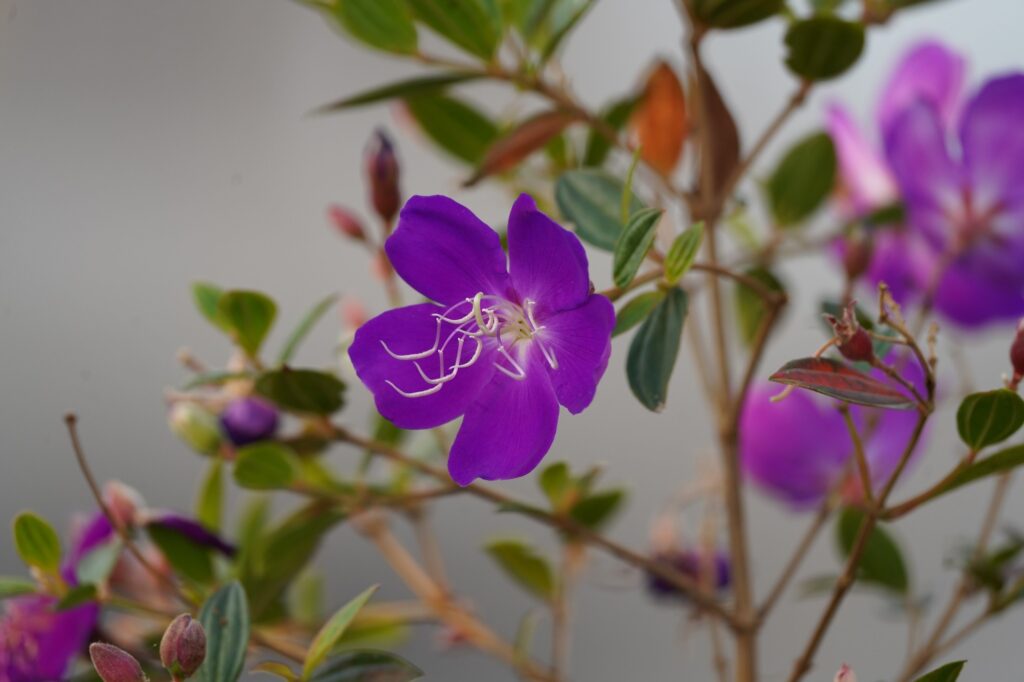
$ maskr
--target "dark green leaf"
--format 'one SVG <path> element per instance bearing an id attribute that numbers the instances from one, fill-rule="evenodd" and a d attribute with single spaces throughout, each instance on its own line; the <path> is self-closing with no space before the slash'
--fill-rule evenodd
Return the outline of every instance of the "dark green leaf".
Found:
<path id="1" fill-rule="evenodd" d="M 741 338 L 748 344 L 753 342 L 768 310 L 763 299 L 754 291 L 748 287 L 738 283 L 735 289 L 735 309 Z M 771 291 L 778 292 L 784 292 L 785 288 L 782 282 L 770 271 L 760 266 L 746 271 L 745 275 L 758 281 Z"/>
<path id="2" fill-rule="evenodd" d="M 0 576 L 0 600 L 23 595 L 36 593 L 37 587 L 35 582 L 19 578 Z"/>
<path id="3" fill-rule="evenodd" d="M 918 678 L 914 682 L 956 682 L 961 673 L 966 661 L 959 661 L 946 664 Z"/>
<path id="4" fill-rule="evenodd" d="M 573 487 L 568 465 L 564 462 L 557 462 L 545 468 L 538 477 L 538 484 L 551 504 L 553 508 L 559 508 L 565 496 Z"/>
<path id="5" fill-rule="evenodd" d="M 59 538 L 55 530 L 45 519 L 29 511 L 22 511 L 15 518 L 13 522 L 13 533 L 16 550 L 21 558 L 28 566 L 37 568 L 49 574 L 54 574 L 60 569 L 61 547 Z"/>
<path id="6" fill-rule="evenodd" d="M 565 38 L 593 5 L 596 0 L 559 0 L 555 5 L 563 10 L 564 14 L 560 15 L 556 11 L 549 33 L 549 37 L 544 41 L 540 51 L 540 59 L 542 63 L 546 62 L 557 50 Z"/>
<path id="7" fill-rule="evenodd" d="M 790 26 L 785 37 L 788 53 L 786 63 L 790 70 L 805 79 L 814 81 L 835 78 L 850 68 L 859 58 L 864 48 L 865 36 L 863 25 L 831 16 L 819 16 L 795 22 Z"/>
<path id="8" fill-rule="evenodd" d="M 224 491 L 223 466 L 222 460 L 218 458 L 211 461 L 198 492 L 195 507 L 197 520 L 210 530 L 217 531 L 221 528 L 224 509 Z"/>
<path id="9" fill-rule="evenodd" d="M 310 645 L 304 662 L 302 677 L 308 680 L 312 673 L 320 664 L 337 643 L 358 613 L 374 594 L 379 586 L 373 585 L 340 608 L 319 630 Z"/>
<path id="10" fill-rule="evenodd" d="M 156 523 L 151 523 L 146 528 L 148 535 L 164 556 L 178 575 L 201 584 L 207 584 L 213 581 L 214 577 L 213 563 L 209 549 L 197 543 L 187 536 L 173 528 Z"/>
<path id="11" fill-rule="evenodd" d="M 264 490 L 285 489 L 299 476 L 300 463 L 294 452 L 289 448 L 278 443 L 267 441 L 252 444 L 238 449 L 233 473 L 236 483 L 241 487 L 254 490 Z"/>
<path id="12" fill-rule="evenodd" d="M 834 359 L 819 357 L 811 357 L 790 361 L 769 377 L 770 381 L 790 385 L 809 390 L 849 403 L 891 409 L 909 409 L 915 405 L 915 401 L 890 385 L 861 372 L 856 369 Z"/>
<path id="13" fill-rule="evenodd" d="M 905 595 L 909 588 L 909 577 L 900 547 L 879 523 L 874 528 L 867 540 L 858 569 L 859 580 Z M 842 509 L 838 519 L 837 530 L 837 540 L 844 557 L 849 556 L 866 516 L 861 511 L 851 507 Z"/>
<path id="14" fill-rule="evenodd" d="M 482 74 L 467 72 L 451 72 L 411 78 L 368 90 L 324 105 L 316 109 L 314 113 L 331 113 L 398 98 L 404 99 L 428 95 L 433 95 L 450 86 L 481 78 Z"/>
<path id="15" fill-rule="evenodd" d="M 1024 444 L 1010 447 L 977 461 L 963 469 L 953 477 L 949 481 L 936 496 L 946 493 L 983 478 L 1009 471 L 1024 464 Z"/>
<path id="16" fill-rule="evenodd" d="M 598 529 L 609 521 L 616 512 L 625 498 L 625 491 L 618 489 L 601 492 L 589 496 L 574 505 L 570 511 L 570 516 L 579 523 L 593 530 Z"/>
<path id="17" fill-rule="evenodd" d="M 201 313 L 209 322 L 223 331 L 228 331 L 228 327 L 220 315 L 219 308 L 219 301 L 223 292 L 220 288 L 212 284 L 204 282 L 195 282 L 192 286 L 193 299 L 197 308 Z"/>
<path id="18" fill-rule="evenodd" d="M 784 6 L 784 0 L 692 0 L 691 5 L 694 16 L 703 24 L 717 28 L 725 29 L 738 28 L 759 22 L 780 12 Z"/>
<path id="19" fill-rule="evenodd" d="M 606 134 L 592 128 L 588 134 L 582 164 L 586 166 L 602 166 L 612 147 L 612 142 Z M 607 124 L 610 129 L 617 132 L 625 125 L 638 102 L 638 98 L 632 95 L 616 101 L 600 114 L 600 118 Z"/>
<path id="20" fill-rule="evenodd" d="M 97 587 L 93 584 L 88 583 L 75 586 L 60 598 L 55 606 L 56 611 L 63 611 L 77 607 L 87 603 L 96 601 L 98 597 Z"/>
<path id="21" fill-rule="evenodd" d="M 485 548 L 489 555 L 494 559 L 507 575 L 529 592 L 546 600 L 552 597 L 554 590 L 554 579 L 553 572 L 547 560 L 540 556 L 528 545 L 518 540 L 497 540 L 488 544 Z"/>
<path id="22" fill-rule="evenodd" d="M 261 293 L 252 291 L 235 291 L 225 292 L 220 298 L 218 304 L 218 314 L 224 322 L 233 341 L 251 356 L 256 356 L 276 317 L 277 307 L 273 300 Z"/>
<path id="23" fill-rule="evenodd" d="M 272 401 L 282 408 L 295 412 L 327 415 L 336 412 L 343 404 L 344 383 L 333 375 L 313 370 L 303 369 L 293 369 L 287 367 L 262 374 L 255 383 L 256 392 Z"/>
<path id="24" fill-rule="evenodd" d="M 336 294 L 332 294 L 321 300 L 309 310 L 289 337 L 277 359 L 279 366 L 289 363 L 300 344 L 316 324 L 333 305 L 338 298 Z"/>
<path id="25" fill-rule="evenodd" d="M 233 581 L 216 592 L 204 603 L 199 615 L 199 620 L 206 634 L 207 643 L 205 660 L 197 674 L 198 682 L 233 682 L 239 678 L 243 670 L 249 638 L 250 623 L 245 590 L 237 581 Z"/>
<path id="26" fill-rule="evenodd" d="M 961 402 L 957 414 L 957 425 L 959 434 L 962 440 L 975 451 L 1003 441 L 1017 432 L 1024 423 L 1024 400 L 1015 392 L 1005 389 L 998 389 L 991 391 L 975 393 L 968 396 Z"/>
<path id="27" fill-rule="evenodd" d="M 677 236 L 665 257 L 664 268 L 666 281 L 671 284 L 675 284 L 685 275 L 692 265 L 703 242 L 704 230 L 704 222 L 698 222 Z"/>
<path id="28" fill-rule="evenodd" d="M 445 95 L 436 94 L 413 97 L 405 101 L 410 114 L 416 121 L 425 135 L 442 149 L 458 159 L 473 165 L 480 163 L 489 147 L 495 142 L 500 132 L 496 124 L 487 116 L 472 106 L 458 99 Z"/>
<path id="29" fill-rule="evenodd" d="M 806 137 L 790 148 L 767 182 L 766 189 L 773 216 L 780 227 L 790 226 L 801 222 L 813 213 L 826 199 L 834 188 L 836 165 L 836 154 L 831 138 L 823 131 Z"/>
<path id="30" fill-rule="evenodd" d="M 423 676 L 423 672 L 404 658 L 389 652 L 373 650 L 356 650 L 335 655 L 329 658 L 310 678 L 310 682 L 410 682 Z"/>
<path id="31" fill-rule="evenodd" d="M 642 293 L 632 299 L 619 309 L 616 316 L 616 322 L 611 336 L 617 336 L 640 324 L 665 297 L 665 292 L 660 289 Z"/>
<path id="32" fill-rule="evenodd" d="M 499 28 L 494 24 L 492 15 L 486 10 L 480 0 L 408 0 L 408 4 L 415 18 L 428 26 L 442 36 L 471 54 L 489 61 L 493 56 L 500 38 Z"/>
<path id="33" fill-rule="evenodd" d="M 404 0 L 336 0 L 333 10 L 333 16 L 342 28 L 354 37 L 372 47 L 395 53 L 414 53 L 418 44 L 416 29 Z"/>
<path id="34" fill-rule="evenodd" d="M 688 310 L 688 296 L 681 288 L 671 288 L 643 323 L 631 343 L 627 358 L 626 368 L 631 390 L 640 402 L 650 410 L 659 411 L 663 408 L 667 399 L 668 386 L 678 353 L 683 327 Z"/>
<path id="35" fill-rule="evenodd" d="M 555 197 L 559 210 L 565 218 L 574 224 L 576 232 L 581 239 L 597 247 L 610 251 L 614 250 L 622 229 L 620 210 L 624 186 L 623 182 L 603 171 L 596 169 L 583 169 L 566 172 L 556 182 Z M 629 213 L 634 214 L 645 207 L 634 195 L 629 207 Z"/>
<path id="36" fill-rule="evenodd" d="M 630 217 L 616 244 L 613 261 L 613 280 L 618 287 L 626 287 L 632 281 L 655 240 L 659 220 L 662 214 L 661 209 L 643 209 Z"/>

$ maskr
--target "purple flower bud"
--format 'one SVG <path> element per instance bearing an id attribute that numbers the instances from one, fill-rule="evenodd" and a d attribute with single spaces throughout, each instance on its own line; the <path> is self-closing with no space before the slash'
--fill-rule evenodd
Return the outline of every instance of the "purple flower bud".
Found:
<path id="1" fill-rule="evenodd" d="M 176 680 L 184 680 L 193 675 L 204 661 L 206 653 L 206 635 L 201 623 L 195 620 L 188 614 L 181 614 L 173 620 L 164 633 L 159 647 L 160 659 L 163 665 Z"/>
<path id="2" fill-rule="evenodd" d="M 703 584 L 711 583 L 717 591 L 726 589 L 731 584 L 731 567 L 728 556 L 722 552 L 716 552 L 711 558 L 702 552 L 691 550 L 676 550 L 671 552 L 664 552 L 654 556 L 657 562 L 665 564 Z M 646 573 L 646 586 L 649 593 L 657 598 L 680 598 L 685 597 L 675 585 L 652 573 Z M 706 575 L 710 571 L 714 575 Z"/>
<path id="3" fill-rule="evenodd" d="M 346 207 L 337 204 L 333 204 L 328 207 L 328 217 L 337 230 L 345 236 L 358 241 L 365 241 L 366 237 L 365 230 L 359 218 Z"/>
<path id="4" fill-rule="evenodd" d="M 393 222 L 401 205 L 401 194 L 399 186 L 400 169 L 393 145 L 389 137 L 382 129 L 377 129 L 369 144 L 365 156 L 365 170 L 370 188 L 370 199 L 375 210 L 389 228 Z"/>
<path id="5" fill-rule="evenodd" d="M 278 426 L 279 416 L 276 408 L 265 400 L 255 397 L 246 397 L 232 401 L 223 411 L 220 416 L 220 423 L 229 439 L 236 447 L 268 439 L 273 436 Z"/>
<path id="6" fill-rule="evenodd" d="M 1010 359 L 1014 371 L 1011 385 L 1014 389 L 1024 377 L 1024 318 L 1018 324 L 1016 335 L 1010 349 Z"/>
<path id="7" fill-rule="evenodd" d="M 170 429 L 199 454 L 212 455 L 217 453 L 221 444 L 221 437 L 215 416 L 203 407 L 190 402 L 178 402 L 171 409 L 169 416 Z"/>
<path id="8" fill-rule="evenodd" d="M 90 645 L 89 652 L 94 667 L 103 682 L 147 682 L 148 680 L 137 660 L 130 654 L 113 645 L 98 642 Z"/>

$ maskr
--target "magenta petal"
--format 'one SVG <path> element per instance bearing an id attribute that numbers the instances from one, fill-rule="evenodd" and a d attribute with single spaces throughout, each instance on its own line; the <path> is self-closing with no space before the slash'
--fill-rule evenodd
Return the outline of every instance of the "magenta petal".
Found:
<path id="1" fill-rule="evenodd" d="M 521 300 L 530 299 L 537 303 L 538 310 L 554 312 L 575 308 L 585 302 L 590 290 L 587 257 L 580 241 L 573 233 L 563 228 L 537 209 L 534 200 L 528 195 L 522 193 L 513 206 L 509 217 L 508 234 L 510 275 Z"/>
<path id="2" fill-rule="evenodd" d="M 413 398 L 406 398 L 385 382 L 390 381 L 403 391 L 412 392 L 428 387 L 416 369 L 415 362 L 395 359 L 385 351 L 382 341 L 396 354 L 416 353 L 430 348 L 435 341 L 437 328 L 434 315 L 445 312 L 436 305 L 425 303 L 388 311 L 368 321 L 356 333 L 349 351 L 349 356 L 359 377 L 374 395 L 378 411 L 401 428 L 415 429 L 432 428 L 453 420 L 463 414 L 495 372 L 493 343 L 487 346 L 476 363 L 463 369 L 438 392 L 428 396 Z M 418 361 L 431 378 L 438 375 L 438 361 L 436 355 Z M 472 341 L 466 345 L 467 353 L 473 349 Z M 442 332 L 442 341 L 448 332 Z"/>
<path id="3" fill-rule="evenodd" d="M 980 266 L 971 267 L 971 263 L 962 259 L 946 269 L 935 294 L 935 307 L 945 317 L 963 328 L 977 328 L 991 322 L 1014 320 L 1024 315 L 1024 295 L 1020 281 L 1004 280 L 991 270 Z"/>
<path id="4" fill-rule="evenodd" d="M 872 295 L 877 294 L 877 285 L 883 282 L 888 285 L 895 299 L 902 304 L 908 303 L 921 293 L 928 285 L 930 274 L 939 258 L 917 234 L 895 229 L 883 229 L 876 232 L 873 237 L 872 254 L 865 279 L 871 284 Z"/>
<path id="5" fill-rule="evenodd" d="M 55 611 L 56 599 L 48 596 L 30 595 L 7 600 L 3 606 L 4 612 L 0 619 L 0 680 L 7 682 L 40 682 L 66 679 L 71 663 L 83 650 L 97 623 L 100 608 L 95 604 L 87 604 L 64 611 Z"/>
<path id="6" fill-rule="evenodd" d="M 481 393 L 477 401 L 469 407 L 449 455 L 448 469 L 453 480 L 463 487 L 479 477 L 488 480 L 504 480 L 524 476 L 534 469 L 548 451 L 555 437 L 559 406 L 539 353 L 526 353 L 524 357 L 526 378 L 515 380 L 499 372 L 494 374 L 494 379 Z"/>
<path id="7" fill-rule="evenodd" d="M 445 196 L 414 196 L 408 200 L 401 212 L 397 228 L 385 245 L 386 252 L 397 273 L 411 286 L 428 299 L 450 305 L 480 293 L 505 295 L 509 285 L 505 257 L 498 234 L 475 216 L 469 209 Z"/>
<path id="8" fill-rule="evenodd" d="M 537 339 L 550 350 L 557 362 L 557 369 L 548 368 L 552 384 L 559 403 L 575 414 L 584 410 L 592 402 L 598 384 L 607 366 L 611 350 L 611 334 L 615 321 L 614 308 L 609 300 L 603 296 L 593 295 L 583 306 L 548 317 L 542 321 L 543 330 Z"/>
<path id="9" fill-rule="evenodd" d="M 1024 119 L 1024 75 L 1018 74 L 990 80 L 967 105 L 961 125 L 961 134 L 965 168 L 970 181 L 976 210 L 982 211 L 997 203 L 1019 205 L 1024 202 L 1024 128 L 1021 123 Z"/>
<path id="10" fill-rule="evenodd" d="M 963 88 L 966 68 L 965 59 L 938 42 L 928 41 L 913 47 L 902 59 L 892 74 L 880 98 L 878 109 L 878 119 L 882 131 L 888 131 L 905 109 L 918 102 L 926 102 L 938 111 L 944 129 L 950 129 L 955 119 Z"/>
<path id="11" fill-rule="evenodd" d="M 826 114 L 826 127 L 835 147 L 842 181 L 850 196 L 855 214 L 866 213 L 894 202 L 898 196 L 895 181 L 884 160 L 873 144 L 869 142 L 844 108 L 834 104 L 828 107 Z"/>

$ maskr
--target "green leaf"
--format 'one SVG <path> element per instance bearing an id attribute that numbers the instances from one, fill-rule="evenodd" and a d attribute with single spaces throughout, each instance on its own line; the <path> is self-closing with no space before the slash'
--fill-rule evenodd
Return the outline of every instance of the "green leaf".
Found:
<path id="1" fill-rule="evenodd" d="M 612 142 L 606 135 L 592 128 L 588 134 L 582 164 L 584 166 L 602 166 L 612 147 Z M 619 131 L 626 123 L 639 100 L 634 94 L 611 103 L 599 116 L 613 131 Z"/>
<path id="2" fill-rule="evenodd" d="M 226 292 L 220 298 L 218 304 L 218 314 L 226 326 L 229 334 L 235 343 L 251 356 L 256 356 L 276 317 L 277 307 L 273 300 L 260 292 L 235 290 Z"/>
<path id="3" fill-rule="evenodd" d="M 117 563 L 123 547 L 121 538 L 115 535 L 113 538 L 93 548 L 82 557 L 75 566 L 75 576 L 79 584 L 102 584 L 107 580 Z"/>
<path id="4" fill-rule="evenodd" d="M 374 585 L 369 588 L 340 608 L 323 626 L 318 632 L 311 643 L 304 663 L 302 676 L 304 680 L 308 680 L 313 672 L 320 664 L 341 638 L 345 631 L 359 612 L 380 586 Z"/>
<path id="5" fill-rule="evenodd" d="M 325 600 L 323 575 L 313 570 L 306 570 L 295 579 L 288 589 L 287 600 L 289 614 L 294 621 L 311 630 L 324 622 L 323 613 L 323 608 Z"/>
<path id="6" fill-rule="evenodd" d="M 602 492 L 589 496 L 574 505 L 570 511 L 570 515 L 575 521 L 593 530 L 597 530 L 609 521 L 616 512 L 625 498 L 625 490 L 616 489 Z"/>
<path id="7" fill-rule="evenodd" d="M 0 600 L 35 593 L 37 589 L 37 585 L 32 581 L 14 577 L 0 576 Z"/>
<path id="8" fill-rule="evenodd" d="M 812 81 L 827 80 L 839 76 L 855 64 L 864 49 L 865 37 L 863 25 L 831 16 L 820 16 L 794 22 L 786 32 L 785 40 L 788 50 L 786 65 L 797 75 Z"/>
<path id="9" fill-rule="evenodd" d="M 784 6 L 784 0 L 692 0 L 692 11 L 695 17 L 703 24 L 722 29 L 729 29 L 743 27 L 766 19 L 780 12 Z"/>
<path id="10" fill-rule="evenodd" d="M 474 107 L 461 100 L 445 95 L 424 95 L 406 99 L 407 110 L 426 136 L 443 150 L 460 160 L 475 166 L 481 162 L 487 151 L 500 135 L 499 127 L 487 116 Z"/>
<path id="11" fill-rule="evenodd" d="M 471 54 L 488 61 L 492 58 L 499 42 L 500 36 L 499 29 L 495 24 L 492 17 L 479 0 L 408 0 L 408 4 L 415 18 L 428 26 L 442 36 Z"/>
<path id="12" fill-rule="evenodd" d="M 282 679 L 289 680 L 289 682 L 296 682 L 301 678 L 287 665 L 274 661 L 264 661 L 251 668 L 251 672 L 256 673 L 262 673 L 276 676 Z"/>
<path id="13" fill-rule="evenodd" d="M 553 572 L 547 560 L 537 554 L 533 549 L 523 542 L 511 539 L 493 541 L 485 546 L 486 550 L 508 576 L 529 592 L 545 600 L 551 599 L 554 593 L 554 579 Z"/>
<path id="14" fill-rule="evenodd" d="M 316 672 L 309 682 L 410 682 L 423 676 L 424 672 L 398 655 L 389 652 L 366 649 L 342 653 L 331 657 Z"/>
<path id="15" fill-rule="evenodd" d="M 752 343 L 756 336 L 764 318 L 768 311 L 763 299 L 756 292 L 744 285 L 738 284 L 735 289 L 735 309 L 741 337 L 746 344 Z M 781 281 L 770 271 L 764 268 L 758 267 L 745 271 L 745 275 L 758 281 L 770 290 L 777 292 L 784 292 L 785 288 Z"/>
<path id="16" fill-rule="evenodd" d="M 918 678 L 914 682 L 954 682 L 959 678 L 966 661 L 959 661 L 946 664 Z"/>
<path id="17" fill-rule="evenodd" d="M 620 209 L 624 183 L 606 172 L 596 169 L 582 169 L 568 172 L 559 177 L 555 189 L 555 197 L 559 210 L 565 218 L 574 224 L 577 235 L 583 240 L 601 249 L 613 251 L 621 233 Z M 644 208 L 643 204 L 634 196 L 630 206 L 630 214 L 635 213 Z"/>
<path id="18" fill-rule="evenodd" d="M 245 590 L 237 581 L 232 581 L 213 594 L 203 605 L 199 615 L 199 620 L 206 634 L 207 643 L 205 660 L 197 674 L 198 682 L 233 682 L 239 678 L 243 670 L 249 638 L 250 623 Z"/>
<path id="19" fill-rule="evenodd" d="M 695 224 L 676 237 L 665 258 L 664 264 L 665 278 L 668 283 L 675 284 L 686 274 L 692 265 L 702 245 L 704 233 L 704 223 L 702 221 Z"/>
<path id="20" fill-rule="evenodd" d="M 909 588 L 909 577 L 901 551 L 895 540 L 878 524 L 874 528 L 867 540 L 858 569 L 859 580 L 905 595 Z M 865 516 L 861 511 L 851 507 L 845 507 L 839 515 L 837 529 L 837 540 L 844 557 L 848 557 L 853 547 Z"/>
<path id="21" fill-rule="evenodd" d="M 210 530 L 215 531 L 220 530 L 224 513 L 224 489 L 223 464 L 221 459 L 217 458 L 211 461 L 198 492 L 195 507 L 197 520 Z"/>
<path id="22" fill-rule="evenodd" d="M 295 453 L 289 448 L 281 444 L 267 441 L 255 443 L 238 449 L 233 473 L 235 482 L 241 487 L 254 490 L 271 490 L 288 488 L 298 477 L 301 465 Z"/>
<path id="23" fill-rule="evenodd" d="M 96 601 L 98 597 L 98 593 L 96 585 L 89 583 L 74 586 L 62 596 L 55 606 L 55 610 L 60 611 L 65 611 L 82 605 L 87 603 Z"/>
<path id="24" fill-rule="evenodd" d="M 338 299 L 337 294 L 331 294 L 318 302 L 309 310 L 289 337 L 277 359 L 278 365 L 284 365 L 290 362 L 298 347 L 316 324 Z"/>
<path id="25" fill-rule="evenodd" d="M 632 299 L 620 308 L 616 316 L 615 326 L 612 332 L 613 338 L 631 329 L 643 321 L 665 297 L 665 292 L 659 289 L 642 293 Z"/>
<path id="26" fill-rule="evenodd" d="M 1024 400 L 1015 392 L 1005 389 L 998 389 L 991 391 L 975 393 L 967 396 L 961 403 L 957 412 L 957 427 L 961 439 L 975 451 L 994 444 L 1004 441 L 1018 431 L 1024 423 Z"/>
<path id="27" fill-rule="evenodd" d="M 654 242 L 656 236 L 657 226 L 662 213 L 661 209 L 644 209 L 631 216 L 616 244 L 613 261 L 613 280 L 618 287 L 626 287 L 633 279 Z"/>
<path id="28" fill-rule="evenodd" d="M 15 518 L 13 522 L 13 530 L 15 547 L 19 555 L 26 565 L 37 568 L 49 574 L 56 574 L 60 568 L 61 550 L 60 540 L 55 530 L 46 520 L 30 511 L 22 511 Z"/>
<path id="29" fill-rule="evenodd" d="M 962 470 L 950 479 L 948 483 L 934 496 L 936 497 L 983 478 L 1009 471 L 1024 464 L 1024 445 L 1017 445 L 1005 449 L 973 463 Z"/>
<path id="30" fill-rule="evenodd" d="M 643 323 L 631 343 L 627 357 L 626 370 L 632 392 L 643 405 L 652 411 L 660 411 L 666 403 L 668 386 L 678 353 L 683 327 L 688 310 L 688 296 L 681 288 L 671 288 Z"/>
<path id="31" fill-rule="evenodd" d="M 832 140 L 825 132 L 819 132 L 803 138 L 787 152 L 768 180 L 766 190 L 774 219 L 780 227 L 792 226 L 801 222 L 812 214 L 825 200 L 833 190 L 836 170 L 836 155 Z"/>
<path id="32" fill-rule="evenodd" d="M 219 310 L 219 302 L 223 292 L 220 288 L 212 284 L 204 282 L 194 282 L 192 286 L 193 299 L 197 308 L 206 319 L 212 324 L 223 331 L 229 331 L 226 322 L 221 316 Z"/>
<path id="33" fill-rule="evenodd" d="M 295 412 L 326 415 L 336 412 L 343 404 L 344 383 L 334 375 L 313 370 L 284 368 L 263 373 L 257 380 L 255 386 L 256 392 L 272 401 L 282 408 Z"/>
<path id="34" fill-rule="evenodd" d="M 557 462 L 545 468 L 538 477 L 538 485 L 550 502 L 553 508 L 559 508 L 565 496 L 572 489 L 573 484 L 568 465 L 564 462 Z"/>
<path id="35" fill-rule="evenodd" d="M 150 523 L 146 528 L 149 537 L 160 550 L 176 573 L 181 576 L 201 584 L 207 584 L 213 581 L 214 573 L 212 560 L 209 549 L 197 543 L 187 536 L 173 528 L 156 523 Z"/>
<path id="36" fill-rule="evenodd" d="M 416 29 L 405 2 L 401 0 L 337 0 L 333 10 L 333 15 L 339 25 L 355 38 L 372 47 L 390 52 L 406 54 L 415 52 L 418 44 Z"/>
<path id="37" fill-rule="evenodd" d="M 451 72 L 411 78 L 392 83 L 340 99 L 317 108 L 314 113 L 331 113 L 385 101 L 397 98 L 408 98 L 437 93 L 450 86 L 482 78 L 481 73 L 463 72 Z"/>

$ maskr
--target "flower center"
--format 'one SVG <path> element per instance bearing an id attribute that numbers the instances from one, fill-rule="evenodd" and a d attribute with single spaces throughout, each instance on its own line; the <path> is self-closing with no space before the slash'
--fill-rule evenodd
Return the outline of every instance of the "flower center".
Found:
<path id="1" fill-rule="evenodd" d="M 494 363 L 495 369 L 518 382 L 527 378 L 523 360 L 525 350 L 535 344 L 551 368 L 556 370 L 558 366 L 554 353 L 543 344 L 539 337 L 545 328 L 537 322 L 534 314 L 535 302 L 526 298 L 521 305 L 500 297 L 479 292 L 474 297 L 464 299 L 443 312 L 434 314 L 436 327 L 433 345 L 423 351 L 405 354 L 394 353 L 382 339 L 381 346 L 394 359 L 413 363 L 425 387 L 406 391 L 387 379 L 386 383 L 402 396 L 410 398 L 424 397 L 439 392 L 445 384 L 455 379 L 461 371 L 474 365 L 481 359 L 485 344 L 496 344 L 497 356 Z M 436 374 L 432 374 L 422 367 L 436 356 L 437 365 Z"/>

